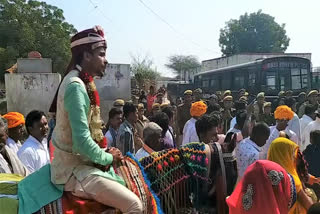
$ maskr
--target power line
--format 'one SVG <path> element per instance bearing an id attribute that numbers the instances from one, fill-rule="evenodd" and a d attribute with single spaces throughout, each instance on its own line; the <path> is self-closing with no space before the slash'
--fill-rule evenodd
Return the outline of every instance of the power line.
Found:
<path id="1" fill-rule="evenodd" d="M 106 16 L 103 12 L 99 7 L 99 6 L 95 4 L 92 0 L 89 0 L 89 1 L 92 5 L 94 8 L 94 10 L 98 10 L 98 11 L 102 16 L 105 20 L 112 24 L 114 23 L 113 20 Z M 117 25 L 113 25 L 113 27 L 115 30 L 116 31 L 121 34 L 123 34 L 123 32 L 119 27 L 118 29 Z M 141 42 L 140 42 L 136 40 L 134 42 L 136 43 L 140 50 L 142 50 Z M 130 39 L 132 39 L 132 37 L 127 37 Z"/>
<path id="2" fill-rule="evenodd" d="M 176 29 L 176 28 L 163 18 L 150 7 L 141 0 L 138 0 L 141 4 L 153 14 L 160 20 L 165 24 L 173 31 L 179 36 L 185 40 L 190 42 L 194 45 L 202 49 L 205 49 L 207 51 L 216 53 L 220 54 L 220 52 L 215 51 L 202 46 L 196 42 L 190 39 L 182 33 L 177 30 Z"/>
<path id="3" fill-rule="evenodd" d="M 100 9 L 97 4 L 96 6 L 92 0 L 89 0 L 89 1 L 92 5 L 94 8 L 95 10 L 96 8 L 103 17 L 104 18 L 109 22 L 112 23 L 114 22 L 109 18 L 106 16 L 105 15 Z"/>

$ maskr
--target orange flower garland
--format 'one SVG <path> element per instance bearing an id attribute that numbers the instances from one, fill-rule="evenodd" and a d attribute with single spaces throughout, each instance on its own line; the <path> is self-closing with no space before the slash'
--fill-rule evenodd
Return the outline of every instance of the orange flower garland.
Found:
<path id="1" fill-rule="evenodd" d="M 106 138 L 103 134 L 102 129 L 102 122 L 100 112 L 100 98 L 97 90 L 92 76 L 87 73 L 81 72 L 80 73 L 79 78 L 85 83 L 88 94 L 90 101 L 90 112 L 88 122 L 89 120 L 89 126 L 91 134 L 91 136 L 99 146 L 101 148 L 106 148 L 107 146 L 107 142 Z"/>

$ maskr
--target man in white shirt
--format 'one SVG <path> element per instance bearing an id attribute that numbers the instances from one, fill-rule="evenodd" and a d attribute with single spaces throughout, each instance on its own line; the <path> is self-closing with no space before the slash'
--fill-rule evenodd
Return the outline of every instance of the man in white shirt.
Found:
<path id="1" fill-rule="evenodd" d="M 192 118 L 187 121 L 184 127 L 183 132 L 183 136 L 182 145 L 184 145 L 193 142 L 199 142 L 199 138 L 197 134 L 195 124 L 198 118 L 199 118 L 204 114 L 205 114 L 207 110 L 207 106 L 203 101 L 200 101 L 193 103 L 190 110 L 190 115 L 191 113 Z"/>
<path id="2" fill-rule="evenodd" d="M 274 114 L 276 121 L 276 126 L 274 126 L 270 127 L 270 136 L 266 143 L 263 147 L 260 155 L 261 159 L 267 159 L 267 156 L 268 150 L 273 140 L 274 140 L 280 136 L 280 132 L 283 131 L 285 132 L 289 139 L 298 144 L 299 140 L 297 136 L 293 131 L 288 128 L 288 124 L 290 120 L 294 117 L 294 112 L 288 106 L 284 105 L 277 107 L 277 108 Z"/>
<path id="3" fill-rule="evenodd" d="M 152 152 L 157 151 L 161 151 L 164 147 L 163 141 L 159 140 L 161 139 L 162 129 L 159 125 L 153 122 L 149 122 L 145 127 L 143 131 L 144 141 L 145 141 L 142 148 L 139 149 L 135 155 L 135 157 L 139 160 L 142 158 L 149 156 Z"/>
<path id="4" fill-rule="evenodd" d="M 285 100 L 286 105 L 290 108 L 291 108 L 294 113 L 294 115 L 292 119 L 288 122 L 288 129 L 294 132 L 297 136 L 298 140 L 298 145 L 300 142 L 301 137 L 300 130 L 300 121 L 298 116 L 295 112 L 297 111 L 296 106 L 296 100 L 294 98 L 290 97 Z"/>
<path id="5" fill-rule="evenodd" d="M 44 112 L 35 110 L 29 113 L 26 118 L 26 128 L 29 135 L 28 139 L 24 143 L 18 152 L 18 156 L 22 163 L 29 169 L 30 173 L 32 173 L 38 170 L 46 164 L 50 163 L 50 159 L 48 150 L 47 139 L 46 139 L 48 132 L 48 123 Z"/>
<path id="6" fill-rule="evenodd" d="M 236 110 L 236 116 L 239 112 L 243 112 L 246 111 L 247 105 L 246 101 L 239 101 L 235 102 L 234 106 Z M 237 122 L 237 120 L 235 116 L 234 119 L 233 117 L 230 123 L 230 128 L 227 132 L 227 133 L 236 126 Z"/>
<path id="7" fill-rule="evenodd" d="M 238 175 L 240 179 L 243 175 L 248 166 L 260 159 L 260 153 L 268 138 L 269 138 L 270 130 L 268 126 L 264 123 L 258 123 L 252 128 L 252 133 L 250 137 L 243 140 L 238 144 L 235 150 L 236 152 L 237 163 Z"/>
<path id="8" fill-rule="evenodd" d="M 247 113 L 244 109 L 243 111 L 238 111 L 236 117 L 236 125 L 227 132 L 226 135 L 229 133 L 235 133 L 237 134 L 237 138 L 236 142 L 241 142 L 239 141 L 243 140 L 242 131 L 244 126 L 247 119 L 248 114 Z"/>
<path id="9" fill-rule="evenodd" d="M 320 111 L 319 109 L 315 111 L 316 116 L 316 120 L 309 123 L 305 129 L 302 135 L 302 143 L 300 150 L 303 151 L 310 143 L 310 133 L 315 130 L 320 130 Z"/>
<path id="10" fill-rule="evenodd" d="M 304 132 L 304 131 L 308 124 L 315 120 L 316 117 L 315 112 L 317 109 L 316 110 L 315 106 L 309 104 L 307 105 L 306 105 L 304 114 L 300 120 L 300 126 L 301 140 L 301 144 L 303 144 L 302 140 L 302 136 Z"/>
<path id="11" fill-rule="evenodd" d="M 122 122 L 122 110 L 118 108 L 113 108 L 109 111 L 109 115 L 108 130 L 105 135 L 106 139 L 107 137 L 108 148 L 115 147 L 118 133 L 119 128 Z"/>
<path id="12" fill-rule="evenodd" d="M 23 138 L 25 131 L 24 126 L 25 122 L 25 118 L 24 117 L 21 113 L 17 112 L 9 112 L 6 114 L 2 116 L 8 121 L 8 133 L 7 146 L 12 149 L 15 153 L 17 153 L 21 146 L 20 140 L 23 140 Z"/>

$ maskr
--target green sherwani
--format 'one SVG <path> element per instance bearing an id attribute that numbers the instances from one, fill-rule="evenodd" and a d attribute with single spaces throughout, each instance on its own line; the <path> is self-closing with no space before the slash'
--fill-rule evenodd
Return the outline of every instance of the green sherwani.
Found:
<path id="1" fill-rule="evenodd" d="M 54 159 L 52 163 L 51 176 L 52 182 L 56 184 L 65 184 L 71 176 L 75 176 L 79 182 L 83 181 L 87 176 L 92 174 L 101 176 L 118 182 L 125 185 L 123 179 L 116 174 L 111 166 L 109 171 L 105 172 L 95 167 L 94 168 L 94 163 L 106 166 L 112 164 L 113 160 L 113 156 L 101 149 L 91 136 L 88 123 L 88 119 L 90 112 L 90 101 L 84 84 L 80 78 L 78 78 L 78 71 L 73 70 L 65 77 L 59 89 L 57 107 L 57 124 L 53 134 L 52 141 L 55 148 Z"/>

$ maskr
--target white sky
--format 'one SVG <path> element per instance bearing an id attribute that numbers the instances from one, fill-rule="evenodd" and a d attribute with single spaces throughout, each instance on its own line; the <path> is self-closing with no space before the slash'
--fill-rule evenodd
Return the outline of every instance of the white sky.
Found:
<path id="1" fill-rule="evenodd" d="M 320 47 L 319 43 L 320 37 L 320 0 L 226 0 L 222 1 L 212 0 L 46 0 L 47 3 L 54 5 L 64 10 L 66 21 L 74 25 L 78 31 L 100 24 L 105 30 L 108 43 L 108 53 L 107 58 L 110 63 L 131 63 L 131 55 L 150 56 L 153 60 L 159 72 L 164 76 L 172 76 L 172 72 L 163 65 L 167 62 L 169 56 L 175 54 L 194 55 L 198 57 L 200 61 L 221 56 L 218 39 L 220 31 L 230 19 L 237 19 L 246 12 L 250 13 L 260 10 L 273 16 L 279 24 L 285 23 L 288 36 L 291 40 L 287 52 L 311 52 L 313 66 L 320 66 Z M 142 1 L 170 25 L 165 24 L 160 18 L 153 14 L 140 2 Z"/>

